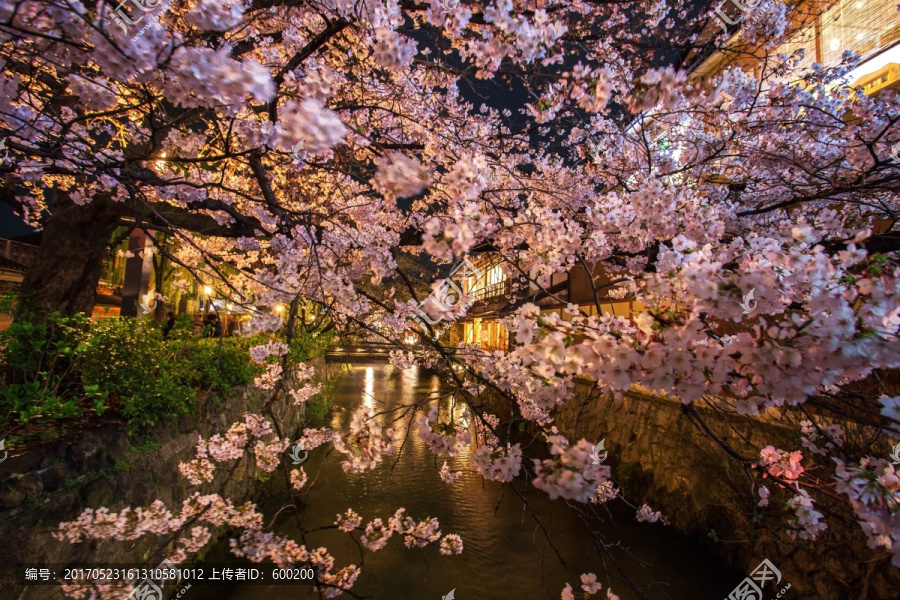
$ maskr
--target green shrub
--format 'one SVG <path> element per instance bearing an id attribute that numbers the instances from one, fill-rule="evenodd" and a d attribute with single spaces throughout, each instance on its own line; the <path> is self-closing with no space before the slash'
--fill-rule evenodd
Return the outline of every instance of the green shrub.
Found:
<path id="1" fill-rule="evenodd" d="M 79 417 L 91 403 L 84 401 L 84 393 L 77 376 L 73 376 L 73 362 L 77 345 L 88 329 L 88 319 L 80 315 L 65 317 L 54 311 L 39 322 L 15 320 L 8 329 L 0 333 L 0 413 L 6 416 L 2 425 L 24 424 L 35 420 Z M 14 314 L 15 297 L 8 294 L 0 298 L 0 312 Z"/>
<path id="2" fill-rule="evenodd" d="M 188 413 L 196 404 L 198 394 L 210 391 L 221 393 L 231 387 L 250 383 L 261 368 L 250 360 L 249 347 L 262 341 L 240 338 L 203 339 L 192 335 L 192 320 L 187 316 L 179 317 L 168 339 L 163 339 L 161 326 L 151 321 L 128 318 L 109 318 L 92 323 L 84 316 L 65 317 L 53 312 L 37 322 L 16 320 L 0 336 L 0 413 L 7 416 L 0 426 L 6 429 L 37 422 L 102 414 L 113 407 L 136 428 L 149 426 Z M 11 297 L 6 297 L 0 309 L 11 313 Z"/>
<path id="3" fill-rule="evenodd" d="M 197 374 L 189 360 L 177 352 L 177 347 L 163 340 L 159 330 L 146 322 L 128 318 L 102 320 L 94 324 L 89 335 L 77 348 L 76 364 L 85 385 L 97 386 L 99 390 L 118 400 L 121 414 L 136 426 L 150 426 L 165 418 L 173 418 L 186 414 L 195 403 L 198 389 L 194 384 Z"/>
<path id="4" fill-rule="evenodd" d="M 300 327 L 295 333 L 291 341 L 288 357 L 290 362 L 305 362 L 317 357 L 324 355 L 328 348 L 333 345 L 334 331 L 323 332 L 310 332 Z"/>
<path id="5" fill-rule="evenodd" d="M 307 401 L 305 414 L 306 426 L 311 427 L 319 427 L 327 425 L 327 420 L 340 376 L 336 375 L 322 382 L 322 387 L 320 391 Z"/>
<path id="6" fill-rule="evenodd" d="M 230 387 L 250 383 L 262 369 L 249 359 L 249 347 L 255 343 L 248 338 L 233 338 L 177 340 L 168 344 L 174 351 L 191 365 L 194 384 L 207 390 L 224 391 Z"/>

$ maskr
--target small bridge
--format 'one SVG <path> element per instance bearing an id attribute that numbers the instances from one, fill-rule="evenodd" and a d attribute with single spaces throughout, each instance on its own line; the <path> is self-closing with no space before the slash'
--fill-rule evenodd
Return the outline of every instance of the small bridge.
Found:
<path id="1" fill-rule="evenodd" d="M 396 345 L 388 343 L 368 342 L 364 342 L 350 345 L 342 345 L 331 349 L 325 353 L 325 363 L 382 362 L 388 362 L 391 350 L 400 350 Z"/>

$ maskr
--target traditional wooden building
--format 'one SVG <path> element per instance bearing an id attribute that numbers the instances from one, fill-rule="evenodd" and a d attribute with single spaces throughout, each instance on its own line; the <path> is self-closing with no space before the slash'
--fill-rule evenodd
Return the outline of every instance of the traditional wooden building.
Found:
<path id="1" fill-rule="evenodd" d="M 549 284 L 540 288 L 532 284 L 527 286 L 507 276 L 501 269 L 497 255 L 485 254 L 472 261 L 479 273 L 466 281 L 464 291 L 472 303 L 465 318 L 452 325 L 450 332 L 450 344 L 456 346 L 460 344 L 477 345 L 486 350 L 508 349 L 511 341 L 507 330 L 499 320 L 527 301 L 540 306 L 542 314 L 557 313 L 564 319 L 572 318 L 564 309 L 570 304 L 576 304 L 583 313 L 590 316 L 602 314 L 630 318 L 641 308 L 640 304 L 630 300 L 622 300 L 611 297 L 608 292 L 616 286 L 607 285 L 611 280 L 602 270 L 598 262 L 591 275 L 583 266 L 578 266 L 565 273 L 552 276 Z"/>
<path id="2" fill-rule="evenodd" d="M 840 0 L 836 2 L 800 2 L 793 14 L 789 39 L 777 52 L 789 55 L 800 48 L 805 48 L 805 58 L 801 64 L 809 66 L 817 62 L 829 67 L 839 64 L 845 50 L 861 55 L 861 63 L 844 78 L 846 82 L 862 87 L 865 94 L 876 95 L 886 90 L 900 88 L 900 12 L 896 2 L 885 0 Z M 643 307 L 638 303 L 609 297 L 610 280 L 598 263 L 590 274 L 584 266 L 578 266 L 565 273 L 555 275 L 544 289 L 518 287 L 500 268 L 498 257 L 486 253 L 473 260 L 479 275 L 468 279 L 463 289 L 473 302 L 466 317 L 451 326 L 449 340 L 451 345 L 477 345 L 488 350 L 507 349 L 511 342 L 509 333 L 498 321 L 526 301 L 538 304 L 543 314 L 555 312 L 566 319 L 572 318 L 563 311 L 569 303 L 577 305 L 587 315 L 598 315 L 598 305 L 604 314 L 633 318 Z M 696 80 L 715 75 L 727 66 L 735 65 L 759 77 L 762 57 L 757 57 L 738 36 L 743 3 L 725 0 L 720 3 L 731 25 L 725 28 L 731 34 L 725 45 L 725 51 L 701 53 L 693 51 L 683 58 L 681 67 L 690 71 L 689 79 Z M 722 32 L 722 25 L 714 17 L 701 32 L 700 41 Z M 732 168 L 712 175 L 730 182 L 741 178 L 740 168 Z M 665 131 L 651 133 L 660 142 L 665 135 Z"/>

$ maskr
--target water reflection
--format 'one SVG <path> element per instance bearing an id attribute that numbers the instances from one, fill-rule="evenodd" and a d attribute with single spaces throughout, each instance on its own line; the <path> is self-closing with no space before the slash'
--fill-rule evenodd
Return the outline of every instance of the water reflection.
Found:
<path id="1" fill-rule="evenodd" d="M 374 367 L 366 367 L 365 372 L 365 385 L 363 403 L 367 408 L 374 410 Z"/>
<path id="2" fill-rule="evenodd" d="M 412 425 L 402 456 L 395 466 L 393 457 L 373 471 L 350 477 L 342 471 L 337 452 L 325 459 L 326 447 L 311 451 L 304 467 L 315 484 L 304 496 L 305 508 L 300 516 L 281 513 L 274 529 L 297 540 L 296 518 L 308 529 L 333 524 L 336 514 L 352 507 L 367 521 L 377 517 L 385 519 L 402 506 L 412 518 L 438 517 L 443 533 L 460 533 L 466 548 L 461 556 L 441 556 L 437 548 L 407 549 L 396 535 L 383 550 L 361 556 L 357 544 L 336 530 L 315 531 L 307 536 L 308 547 L 326 546 L 335 557 L 337 566 L 363 563 L 362 573 L 353 592 L 373 598 L 438 600 L 454 588 L 456 600 L 559 598 L 566 581 L 578 588 L 578 573 L 594 571 L 607 588 L 604 565 L 619 564 L 622 574 L 644 588 L 647 599 L 722 599 L 743 577 L 669 529 L 657 524 L 637 524 L 632 510 L 613 503 L 605 522 L 597 524 L 602 537 L 623 544 L 601 559 L 596 550 L 596 541 L 570 508 L 526 486 L 529 510 L 510 488 L 484 481 L 470 470 L 467 451 L 447 461 L 451 469 L 464 472 L 454 484 L 444 484 L 437 473 L 444 461 L 435 459 Z M 438 396 L 441 381 L 424 371 L 380 365 L 351 367 L 337 388 L 332 426 L 346 432 L 352 412 L 362 404 L 383 412 L 386 423 L 397 417 L 391 412 L 418 399 Z M 309 586 L 236 586 L 232 589 L 199 587 L 191 598 L 212 597 L 236 600 L 317 598 Z M 285 503 L 274 485 L 272 494 L 259 502 L 268 519 Z M 227 553 L 227 539 L 210 552 L 207 561 L 241 563 Z M 623 582 L 613 580 L 613 588 L 623 600 L 638 599 Z M 535 512 L 551 532 L 553 549 L 529 512 Z M 449 418 L 450 401 L 441 401 L 442 420 Z M 410 415 L 391 425 L 406 431 Z M 453 412 L 458 418 L 466 406 L 457 403 Z M 569 570 L 556 558 L 558 550 Z M 605 590 L 594 599 L 605 597 Z"/>

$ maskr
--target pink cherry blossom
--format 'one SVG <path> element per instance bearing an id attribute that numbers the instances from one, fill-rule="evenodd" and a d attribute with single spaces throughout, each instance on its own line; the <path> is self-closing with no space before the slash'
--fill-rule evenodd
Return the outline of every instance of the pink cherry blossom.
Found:
<path id="1" fill-rule="evenodd" d="M 762 449 L 760 453 L 761 460 L 760 462 L 762 466 L 767 467 L 768 474 L 774 477 L 786 480 L 790 482 L 798 479 L 805 469 L 800 464 L 803 458 L 801 451 L 790 453 L 780 450 L 776 450 L 773 446 L 769 445 Z"/>
<path id="2" fill-rule="evenodd" d="M 900 433 L 900 398 L 885 374 L 900 368 L 900 270 L 895 261 L 900 170 L 891 155 L 900 139 L 897 94 L 866 95 L 847 80 L 863 58 L 784 56 L 797 45 L 793 4 L 762 0 L 743 13 L 736 35 L 708 34 L 714 6 L 698 12 L 678 3 L 561 2 L 529 4 L 467 0 L 452 10 L 440 2 L 251 3 L 244 0 L 193 0 L 147 12 L 134 27 L 116 21 L 110 6 L 46 0 L 0 2 L 4 36 L 0 86 L 10 200 L 23 221 L 45 230 L 41 258 L 74 245 L 54 220 L 102 209 L 117 221 L 166 230 L 179 280 L 166 293 L 188 294 L 194 281 L 210 280 L 250 316 L 242 332 L 266 337 L 254 342 L 249 357 L 265 369 L 254 382 L 301 405 L 321 391 L 309 366 L 288 363 L 289 336 L 370 333 L 393 345 L 391 364 L 433 368 L 457 400 L 498 395 L 501 417 L 473 412 L 465 422 L 424 402 L 354 412 L 348 429 L 306 429 L 300 439 L 308 450 L 332 443 L 348 477 L 376 468 L 402 449 L 397 414 L 417 414 L 416 431 L 433 453 L 446 459 L 470 451 L 471 470 L 488 480 L 534 486 L 549 497 L 600 504 L 620 497 L 608 467 L 593 464 L 582 425 L 567 439 L 555 421 L 574 408 L 581 391 L 641 404 L 652 394 L 678 403 L 705 434 L 703 403 L 746 422 L 763 477 L 778 482 L 778 510 L 765 487 L 746 492 L 766 519 L 784 518 L 789 536 L 832 544 L 828 521 L 852 510 L 872 548 L 886 549 L 900 567 L 897 473 L 855 440 Z M 262 529 L 254 510 L 196 493 L 180 508 L 161 505 L 84 513 L 61 529 L 69 541 L 174 536 L 172 557 L 187 559 L 217 527 L 235 527 L 233 550 L 251 560 L 317 566 L 315 592 L 332 598 L 354 587 L 361 568 Z M 275 472 L 290 441 L 273 415 L 253 415 L 199 440 L 194 457 L 177 466 L 190 485 L 209 485 L 242 460 L 254 472 Z M 464 256 L 486 262 L 504 305 L 482 324 L 510 332 L 510 348 L 490 350 L 487 338 L 451 349 L 415 321 L 419 307 L 455 342 L 476 296 L 468 283 L 461 298 L 440 275 L 421 274 L 424 263 L 450 268 Z M 436 521 L 396 515 L 367 523 L 363 546 L 381 547 L 396 533 L 411 547 L 438 542 Z M 647 51 L 648 40 L 712 52 L 701 73 Z M 529 445 L 510 438 L 512 425 L 543 433 L 551 456 L 521 467 Z M 504 90 L 511 80 L 523 91 L 520 112 L 468 94 L 473 89 Z M 772 418 L 800 441 L 801 451 L 784 451 L 768 437 Z M 725 436 L 716 441 L 736 463 L 753 463 L 744 443 Z M 363 520 L 347 511 L 341 532 L 355 537 Z M 52 304 L 51 290 L 29 276 L 23 282 Z M 637 509 L 638 521 L 665 520 L 646 504 Z M 98 272 L 73 254 L 71 273 Z M 583 276 L 592 297 L 577 299 L 577 278 Z M 460 477 L 444 462 L 439 475 L 448 483 Z M 821 482 L 836 478 L 840 501 Z M 303 161 L 290 156 L 302 141 Z"/>
<path id="3" fill-rule="evenodd" d="M 440 553 L 444 555 L 461 554 L 463 550 L 463 542 L 459 535 L 455 534 L 446 534 L 440 542 Z"/>
<path id="4" fill-rule="evenodd" d="M 445 461 L 442 466 L 440 470 L 440 476 L 443 482 L 450 484 L 454 483 L 457 478 L 462 474 L 460 471 L 452 472 L 446 461 Z"/>
<path id="5" fill-rule="evenodd" d="M 599 591 L 603 587 L 597 580 L 597 576 L 593 573 L 587 573 L 581 575 L 582 586 L 581 586 L 584 591 L 589 594 L 593 594 Z"/>
<path id="6" fill-rule="evenodd" d="M 293 489 L 298 491 L 304 487 L 307 483 L 308 477 L 306 473 L 302 467 L 298 469 L 293 469 L 290 474 L 290 479 L 291 485 Z"/>
<path id="7" fill-rule="evenodd" d="M 550 451 L 553 458 L 547 460 L 535 461 L 535 477 L 533 484 L 538 488 L 547 492 L 551 498 L 560 497 L 581 502 L 587 502 L 596 497 L 596 489 L 609 480 L 610 467 L 594 464 L 592 454 L 593 446 L 583 439 L 574 446 L 570 446 L 568 440 L 560 435 L 551 435 L 546 438 L 551 445 Z"/>
<path id="8" fill-rule="evenodd" d="M 289 349 L 287 345 L 279 341 L 271 341 L 266 344 L 255 346 L 250 348 L 250 353 L 253 361 L 259 364 L 263 364 L 268 356 L 282 356 L 286 354 Z"/>
<path id="9" fill-rule="evenodd" d="M 356 512 L 349 508 L 343 515 L 338 514 L 335 523 L 341 531 L 349 532 L 359 527 L 362 522 L 362 518 Z"/>
<path id="10" fill-rule="evenodd" d="M 438 417 L 439 412 L 437 406 L 432 406 L 427 415 L 419 416 L 416 422 L 419 436 L 425 441 L 431 451 L 437 455 L 450 457 L 454 456 L 471 442 L 471 435 L 459 420 L 446 423 L 439 422 Z"/>
<path id="11" fill-rule="evenodd" d="M 664 524 L 668 524 L 667 519 L 658 511 L 654 511 L 649 505 L 645 503 L 639 509 L 636 516 L 637 521 L 654 523 L 659 521 Z"/>

